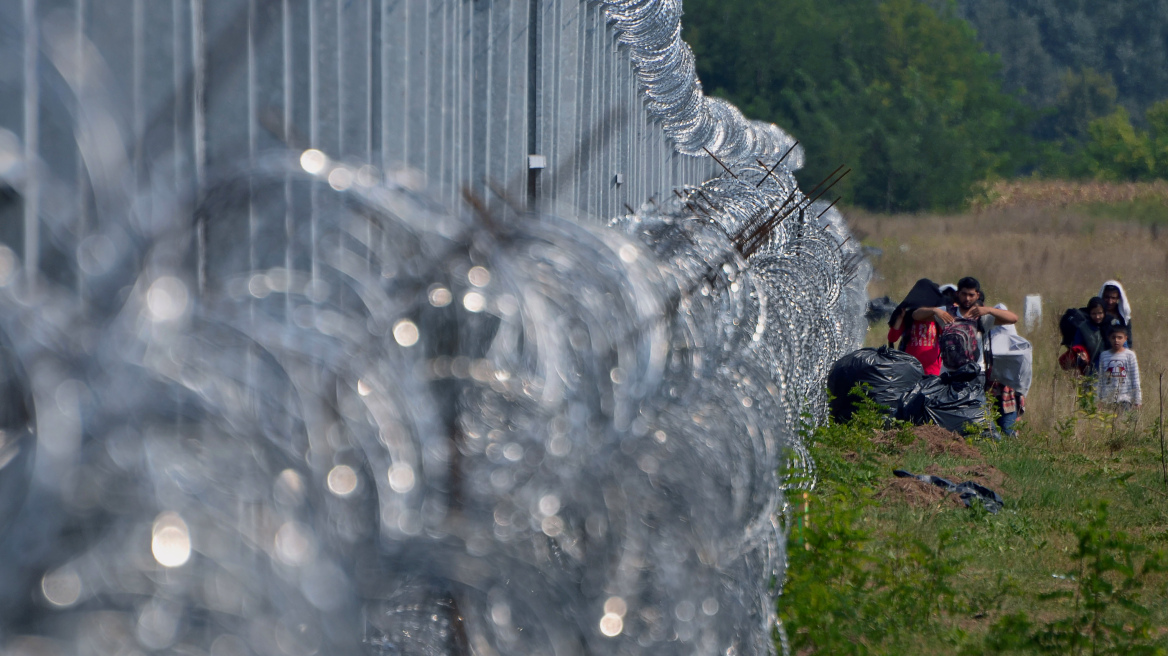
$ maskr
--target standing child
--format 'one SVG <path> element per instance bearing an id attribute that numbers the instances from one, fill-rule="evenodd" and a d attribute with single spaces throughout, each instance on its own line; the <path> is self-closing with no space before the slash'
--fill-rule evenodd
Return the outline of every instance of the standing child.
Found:
<path id="1" fill-rule="evenodd" d="M 1125 343 L 1130 339 L 1129 327 L 1124 326 L 1116 326 L 1108 333 L 1107 340 L 1109 349 L 1100 353 L 1098 378 L 1097 397 L 1099 402 L 1114 405 L 1117 411 L 1124 412 L 1142 405 L 1142 397 L 1138 366 L 1136 355 L 1131 349 L 1125 347 Z"/>

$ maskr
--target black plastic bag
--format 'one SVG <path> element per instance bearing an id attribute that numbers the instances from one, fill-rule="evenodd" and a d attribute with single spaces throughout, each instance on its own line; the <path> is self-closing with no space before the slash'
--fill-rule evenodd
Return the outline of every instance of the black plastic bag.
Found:
<path id="1" fill-rule="evenodd" d="M 974 365 L 968 365 L 956 371 L 923 378 L 901 398 L 895 418 L 919 425 L 931 422 L 956 433 L 964 433 L 968 424 L 985 427 L 985 375 Z"/>
<path id="2" fill-rule="evenodd" d="M 879 348 L 863 348 L 843 356 L 834 365 L 828 377 L 828 388 L 833 397 L 831 405 L 833 417 L 838 421 L 847 421 L 854 412 L 856 399 L 850 393 L 857 384 L 868 384 L 868 397 L 894 412 L 901 397 L 924 377 L 923 367 L 915 357 L 904 352 L 884 346 Z"/>
<path id="3" fill-rule="evenodd" d="M 867 302 L 865 314 L 866 319 L 871 323 L 883 320 L 889 318 L 898 306 L 888 295 L 882 297 L 871 299 Z"/>

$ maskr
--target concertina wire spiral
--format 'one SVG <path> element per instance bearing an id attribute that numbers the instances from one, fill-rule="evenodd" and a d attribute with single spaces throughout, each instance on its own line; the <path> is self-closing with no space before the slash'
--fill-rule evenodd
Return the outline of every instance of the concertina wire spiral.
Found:
<path id="1" fill-rule="evenodd" d="M 211 227 L 291 185 L 312 191 L 317 207 L 315 227 L 293 229 L 288 240 L 315 258 L 256 269 L 249 245 L 206 231 L 215 262 L 201 278 L 184 259 L 199 235 L 188 216 L 150 224 L 125 218 L 144 198 L 100 188 L 110 201 L 81 240 L 62 216 L 48 228 L 70 254 L 78 285 L 29 288 L 12 250 L 0 249 L 5 408 L 0 483 L 0 638 L 12 653 L 387 654 L 773 653 L 774 599 L 784 577 L 786 494 L 810 486 L 814 472 L 799 428 L 825 417 L 824 380 L 832 361 L 861 344 L 869 268 L 839 212 L 803 196 L 792 173 L 803 157 L 798 149 L 771 172 L 753 161 L 775 161 L 794 144 L 777 126 L 748 122 L 728 103 L 703 97 L 679 28 L 679 0 L 605 2 L 607 14 L 629 51 L 653 111 L 681 153 L 713 152 L 734 171 L 602 225 L 540 213 L 506 216 L 441 205 L 412 176 L 326 159 L 307 173 L 299 153 L 273 153 L 245 171 L 217 171 L 196 212 Z M 740 237 L 763 217 L 794 210 L 744 254 Z M 328 185 L 338 170 L 352 185 Z"/>

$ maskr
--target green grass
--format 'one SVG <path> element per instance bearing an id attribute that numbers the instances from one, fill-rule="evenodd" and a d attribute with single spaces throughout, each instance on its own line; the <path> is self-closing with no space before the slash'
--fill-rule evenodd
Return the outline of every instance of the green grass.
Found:
<path id="1" fill-rule="evenodd" d="M 804 504 L 797 503 L 792 523 L 788 578 L 779 608 L 795 654 L 935 654 L 937 649 L 966 654 L 1001 653 L 1168 654 L 1168 578 L 1160 552 L 1168 542 L 1168 489 L 1162 479 L 1159 438 L 1153 431 L 1112 423 L 1108 416 L 1076 414 L 1073 427 L 1060 435 L 1023 428 L 1018 439 L 972 442 L 981 451 L 981 458 L 933 457 L 902 428 L 895 439 L 877 439 L 882 420 L 870 407 L 847 425 L 828 425 L 808 432 L 819 467 L 819 482 Z M 922 473 L 930 466 L 951 471 L 960 466 L 994 467 L 1005 477 L 997 490 L 1006 500 L 999 514 L 957 506 L 950 500 L 911 505 L 902 498 L 876 494 L 890 484 L 894 467 Z"/>

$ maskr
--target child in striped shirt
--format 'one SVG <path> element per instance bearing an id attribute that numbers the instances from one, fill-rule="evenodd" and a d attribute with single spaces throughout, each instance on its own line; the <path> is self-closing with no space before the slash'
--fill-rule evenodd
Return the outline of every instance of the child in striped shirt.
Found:
<path id="1" fill-rule="evenodd" d="M 1097 397 L 1099 402 L 1115 405 L 1117 410 L 1124 411 L 1141 407 L 1142 398 L 1137 359 L 1135 352 L 1124 346 L 1130 338 L 1129 329 L 1125 326 L 1117 326 L 1108 333 L 1107 342 L 1110 348 L 1100 353 L 1099 358 Z"/>

